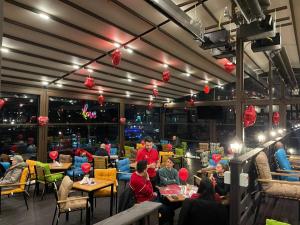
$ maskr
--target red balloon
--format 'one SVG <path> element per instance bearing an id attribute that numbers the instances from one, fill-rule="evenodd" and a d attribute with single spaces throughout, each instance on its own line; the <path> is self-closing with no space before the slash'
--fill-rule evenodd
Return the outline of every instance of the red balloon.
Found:
<path id="1" fill-rule="evenodd" d="M 172 151 L 173 146 L 171 145 L 173 144 L 167 144 L 167 149 L 168 151 Z"/>
<path id="2" fill-rule="evenodd" d="M 48 117 L 44 116 L 39 116 L 38 119 L 38 124 L 41 126 L 46 126 L 47 125 L 49 120 Z"/>
<path id="3" fill-rule="evenodd" d="M 0 99 L 0 111 L 2 109 L 5 104 L 5 100 L 4 99 Z"/>
<path id="4" fill-rule="evenodd" d="M 87 77 L 84 83 L 84 84 L 87 88 L 92 89 L 95 85 L 94 78 L 88 77 Z"/>
<path id="5" fill-rule="evenodd" d="M 224 64 L 224 68 L 228 73 L 232 73 L 230 72 L 234 71 L 235 67 L 236 67 L 235 64 L 234 64 L 231 62 L 227 62 Z"/>
<path id="6" fill-rule="evenodd" d="M 123 126 L 126 122 L 126 118 L 122 117 L 120 118 L 120 122 Z"/>
<path id="7" fill-rule="evenodd" d="M 255 109 L 253 105 L 251 105 L 247 107 L 244 113 L 244 126 L 246 127 L 253 126 L 255 124 L 256 120 L 256 113 Z"/>
<path id="8" fill-rule="evenodd" d="M 153 108 L 153 102 L 151 100 L 148 104 L 148 110 L 152 110 Z"/>
<path id="9" fill-rule="evenodd" d="M 157 97 L 159 93 L 157 89 L 153 89 L 153 96 L 156 97 Z"/>
<path id="10" fill-rule="evenodd" d="M 111 144 L 107 144 L 106 143 L 105 148 L 109 155 L 110 155 Z"/>
<path id="11" fill-rule="evenodd" d="M 100 105 L 101 106 L 102 106 L 105 100 L 105 97 L 103 95 L 99 95 L 101 96 L 98 96 L 98 101 Z"/>
<path id="12" fill-rule="evenodd" d="M 49 153 L 49 157 L 53 160 L 55 160 L 58 156 L 58 151 L 52 151 L 50 152 Z"/>
<path id="13" fill-rule="evenodd" d="M 221 159 L 222 158 L 221 154 L 212 154 L 212 158 L 215 163 L 217 164 Z"/>
<path id="14" fill-rule="evenodd" d="M 279 112 L 274 112 L 272 118 L 272 120 L 273 124 L 277 126 L 278 125 L 279 125 L 280 120 L 280 116 Z"/>
<path id="15" fill-rule="evenodd" d="M 180 180 L 183 180 L 181 181 L 186 182 L 189 176 L 188 170 L 185 168 L 181 168 L 178 173 Z"/>
<path id="16" fill-rule="evenodd" d="M 90 163 L 86 163 L 88 162 L 81 164 L 81 168 L 84 173 L 86 174 L 90 172 L 91 167 Z"/>
<path id="17" fill-rule="evenodd" d="M 116 66 L 120 64 L 121 58 L 121 53 L 119 49 L 116 49 L 112 54 L 112 62 L 114 66 Z"/>
<path id="18" fill-rule="evenodd" d="M 162 77 L 162 78 L 164 82 L 168 82 L 170 78 L 170 72 L 171 71 L 167 70 L 163 72 Z"/>
<path id="19" fill-rule="evenodd" d="M 205 94 L 209 94 L 210 90 L 210 87 L 207 85 L 205 85 L 203 89 L 203 90 Z"/>

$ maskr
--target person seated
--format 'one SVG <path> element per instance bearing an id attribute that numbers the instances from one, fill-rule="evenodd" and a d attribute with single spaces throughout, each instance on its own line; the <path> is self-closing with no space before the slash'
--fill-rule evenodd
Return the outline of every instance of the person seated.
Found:
<path id="1" fill-rule="evenodd" d="M 197 198 L 208 199 L 213 200 L 218 203 L 221 203 L 221 198 L 219 194 L 215 192 L 212 182 L 206 177 L 203 177 L 200 182 L 197 193 L 193 194 L 191 197 L 191 199 L 199 199 Z"/>
<path id="2" fill-rule="evenodd" d="M 173 147 L 173 148 L 180 147 L 181 147 L 181 143 L 179 137 L 178 137 L 174 135 L 172 138 L 172 142 L 171 143 Z"/>
<path id="3" fill-rule="evenodd" d="M 137 171 L 132 174 L 129 184 L 134 193 L 137 203 L 140 203 L 146 201 L 151 201 L 155 199 L 156 198 L 156 194 L 154 194 L 153 189 L 147 170 L 147 162 L 146 160 L 142 160 L 137 163 L 136 170 Z"/>
<path id="4" fill-rule="evenodd" d="M 230 190 L 229 185 L 224 183 L 224 172 L 229 170 L 229 168 L 227 164 L 218 163 L 215 168 L 216 170 L 212 175 L 210 178 L 212 182 L 215 189 L 215 192 L 219 194 L 221 196 L 226 196 Z"/>
<path id="5" fill-rule="evenodd" d="M 12 159 L 12 166 L 6 171 L 4 175 L 0 180 L 0 184 L 10 184 L 17 183 L 19 180 L 22 173 L 23 169 L 27 166 L 23 159 L 21 155 L 15 155 Z"/>
<path id="6" fill-rule="evenodd" d="M 108 157 L 108 161 L 109 165 L 111 163 L 110 161 L 110 157 L 108 153 L 105 148 L 105 144 L 103 142 L 100 146 L 100 147 L 95 153 L 96 156 L 106 156 Z"/>
<path id="7" fill-rule="evenodd" d="M 166 162 L 166 167 L 159 169 L 159 175 L 160 185 L 163 186 L 173 184 L 180 184 L 179 180 L 178 171 L 175 169 L 174 168 L 175 161 L 174 160 L 172 157 L 169 157 Z"/>
<path id="8" fill-rule="evenodd" d="M 78 148 L 77 150 L 76 148 L 75 155 L 76 156 L 87 157 L 89 162 L 92 162 L 93 160 L 93 155 L 84 149 Z"/>
<path id="9" fill-rule="evenodd" d="M 208 178 L 203 178 L 200 183 L 199 188 L 199 198 L 193 199 L 186 199 L 183 203 L 180 213 L 179 218 L 178 225 L 196 225 L 200 224 L 211 225 L 229 225 L 228 212 L 225 206 L 215 201 L 214 189 L 212 184 Z"/>

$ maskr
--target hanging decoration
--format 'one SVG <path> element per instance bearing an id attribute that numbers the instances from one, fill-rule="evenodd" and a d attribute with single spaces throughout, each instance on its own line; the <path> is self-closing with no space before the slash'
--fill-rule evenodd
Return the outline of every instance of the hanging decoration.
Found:
<path id="1" fill-rule="evenodd" d="M 95 83 L 94 78 L 93 78 L 89 76 L 90 77 L 87 77 L 84 83 L 84 84 L 87 88 L 92 89 L 95 85 Z"/>
<path id="2" fill-rule="evenodd" d="M 280 116 L 279 112 L 274 112 L 272 117 L 272 121 L 275 126 L 278 126 L 280 121 Z"/>
<path id="3" fill-rule="evenodd" d="M 157 89 L 153 89 L 153 96 L 156 97 L 157 97 L 159 93 Z"/>
<path id="4" fill-rule="evenodd" d="M 231 62 L 227 62 L 224 64 L 224 68 L 226 72 L 230 73 L 235 70 L 235 66 L 236 68 L 235 64 L 234 64 Z"/>
<path id="5" fill-rule="evenodd" d="M 246 127 L 253 126 L 255 124 L 256 120 L 256 114 L 255 107 L 253 105 L 249 105 L 246 109 L 244 113 L 244 126 Z"/>
<path id="6" fill-rule="evenodd" d="M 178 173 L 179 177 L 181 181 L 186 182 L 189 176 L 188 170 L 185 168 L 181 168 Z"/>
<path id="7" fill-rule="evenodd" d="M 153 109 L 153 102 L 151 100 L 148 104 L 148 109 L 149 111 Z"/>
<path id="8" fill-rule="evenodd" d="M 120 124 L 124 125 L 126 122 L 126 118 L 125 117 L 121 117 L 120 120 Z"/>
<path id="9" fill-rule="evenodd" d="M 162 77 L 162 78 L 164 82 L 168 82 L 170 79 L 170 72 L 171 71 L 167 70 L 163 72 Z"/>
<path id="10" fill-rule="evenodd" d="M 98 96 L 98 102 L 100 105 L 101 106 L 102 106 L 105 100 L 105 97 L 103 95 L 99 95 L 101 96 Z"/>
<path id="11" fill-rule="evenodd" d="M 203 89 L 203 90 L 205 94 L 209 94 L 210 90 L 210 87 L 207 85 L 205 85 Z"/>
<path id="12" fill-rule="evenodd" d="M 5 104 L 6 103 L 4 99 L 0 99 L 0 111 L 2 109 Z"/>
<path id="13" fill-rule="evenodd" d="M 49 157 L 53 160 L 53 164 L 54 163 L 58 156 L 58 151 L 52 151 L 50 152 L 49 153 Z"/>
<path id="14" fill-rule="evenodd" d="M 188 101 L 188 105 L 191 107 L 194 107 L 195 103 L 194 99 L 192 98 Z"/>
<path id="15" fill-rule="evenodd" d="M 114 66 L 118 66 L 120 64 L 121 58 L 121 51 L 118 49 L 116 49 L 112 54 L 112 63 Z"/>
<path id="16" fill-rule="evenodd" d="M 82 171 L 86 174 L 88 174 L 90 171 L 91 167 L 90 163 L 89 163 L 85 162 L 87 163 L 82 163 L 81 166 Z"/>
<path id="17" fill-rule="evenodd" d="M 216 165 L 217 164 L 219 164 L 217 163 L 221 160 L 222 156 L 221 154 L 212 154 L 212 159 Z"/>
<path id="18" fill-rule="evenodd" d="M 97 111 L 88 111 L 88 104 L 87 105 L 86 103 L 82 109 L 82 113 L 81 113 L 85 120 L 87 120 L 89 117 L 89 119 L 93 119 L 97 117 L 96 112 Z"/>
<path id="19" fill-rule="evenodd" d="M 44 116 L 39 116 L 38 119 L 38 124 L 41 126 L 46 126 L 47 125 L 49 120 L 48 117 Z"/>

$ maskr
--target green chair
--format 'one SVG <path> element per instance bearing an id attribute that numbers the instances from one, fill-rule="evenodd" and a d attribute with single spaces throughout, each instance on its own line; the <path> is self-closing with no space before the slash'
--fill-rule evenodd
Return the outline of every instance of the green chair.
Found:
<path id="1" fill-rule="evenodd" d="M 185 152 L 183 148 L 175 148 L 175 157 L 174 155 L 175 164 L 179 164 L 179 166 L 181 169 L 184 165 L 184 160 Z"/>
<path id="2" fill-rule="evenodd" d="M 131 158 L 131 147 L 129 146 L 124 146 L 125 156 L 125 158 Z"/>
<path id="3" fill-rule="evenodd" d="M 48 163 L 37 162 L 35 168 L 35 172 L 37 176 L 35 190 L 34 195 L 39 193 L 39 184 L 43 184 L 44 186 L 41 199 L 42 200 L 46 191 L 48 190 L 48 186 L 50 183 L 53 187 L 53 184 L 57 182 L 62 180 L 64 176 L 64 172 L 55 173 L 51 173 L 50 168 Z"/>
<path id="4" fill-rule="evenodd" d="M 186 152 L 188 147 L 187 142 L 182 142 L 181 145 L 184 151 L 185 152 Z"/>
<path id="5" fill-rule="evenodd" d="M 175 148 L 175 155 L 178 156 L 185 156 L 185 150 L 182 148 Z"/>
<path id="6" fill-rule="evenodd" d="M 266 225 L 290 225 L 290 224 L 282 222 L 276 221 L 277 220 L 267 219 L 266 221 Z"/>

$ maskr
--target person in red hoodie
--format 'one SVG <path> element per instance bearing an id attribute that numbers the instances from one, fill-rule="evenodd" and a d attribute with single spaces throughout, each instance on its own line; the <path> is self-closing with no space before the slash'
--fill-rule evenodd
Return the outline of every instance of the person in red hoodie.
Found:
<path id="1" fill-rule="evenodd" d="M 149 175 L 149 177 L 153 187 L 154 189 L 156 186 L 156 172 L 157 170 L 160 166 L 160 162 L 158 153 L 156 149 L 153 149 L 153 141 L 151 137 L 145 137 L 144 142 L 145 140 L 145 148 L 138 151 L 136 161 L 138 162 L 142 160 L 146 160 L 147 162 L 147 171 Z"/>
<path id="2" fill-rule="evenodd" d="M 155 199 L 156 197 L 156 193 L 154 194 L 151 182 L 149 176 L 147 172 L 147 162 L 146 160 L 142 160 L 137 163 L 136 172 L 133 173 L 130 180 L 130 186 L 134 193 L 138 204 L 139 203 L 146 201 L 151 201 Z"/>

